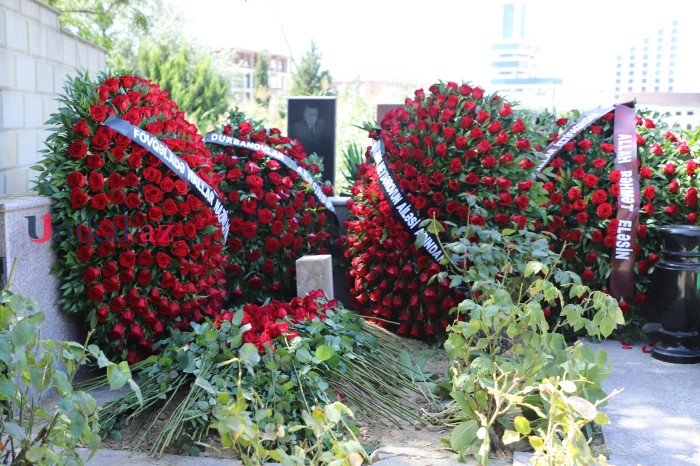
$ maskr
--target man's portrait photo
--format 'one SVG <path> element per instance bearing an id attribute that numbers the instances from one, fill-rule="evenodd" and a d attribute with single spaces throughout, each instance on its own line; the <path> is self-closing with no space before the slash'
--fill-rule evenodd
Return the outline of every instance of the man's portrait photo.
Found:
<path id="1" fill-rule="evenodd" d="M 299 141 L 307 154 L 315 153 L 321 158 L 323 165 L 322 180 L 334 183 L 335 167 L 335 137 L 336 103 L 335 97 L 289 97 L 288 104 L 288 136 Z"/>

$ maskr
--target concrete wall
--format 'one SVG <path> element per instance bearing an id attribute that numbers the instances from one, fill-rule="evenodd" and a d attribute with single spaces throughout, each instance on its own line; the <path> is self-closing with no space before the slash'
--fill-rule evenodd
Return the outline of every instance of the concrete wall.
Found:
<path id="1" fill-rule="evenodd" d="M 85 332 L 81 327 L 82 319 L 59 311 L 57 303 L 59 282 L 57 278 L 49 273 L 55 261 L 55 254 L 51 248 L 51 241 L 41 242 L 33 242 L 28 235 L 28 216 L 34 216 L 36 224 L 36 234 L 43 236 L 43 216 L 51 212 L 51 202 L 49 198 L 31 195 L 0 195 L 0 257 L 2 269 L 0 273 L 0 286 L 6 286 L 13 264 L 15 265 L 14 272 L 11 277 L 10 289 L 13 293 L 36 299 L 40 310 L 45 313 L 45 320 L 42 330 L 42 338 L 84 342 Z"/>
<path id="2" fill-rule="evenodd" d="M 87 70 L 92 77 L 105 68 L 105 50 L 59 27 L 58 11 L 37 0 L 0 0 L 0 194 L 29 193 L 36 173 L 29 168 L 37 162 L 48 133 L 44 124 L 52 113 L 58 109 L 57 97 L 64 92 L 64 83 L 67 76 L 75 76 L 77 72 Z"/>

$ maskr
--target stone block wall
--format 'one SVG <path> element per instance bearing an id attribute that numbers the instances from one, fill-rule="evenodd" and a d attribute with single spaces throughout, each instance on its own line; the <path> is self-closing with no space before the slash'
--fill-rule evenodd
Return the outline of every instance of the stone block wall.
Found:
<path id="1" fill-rule="evenodd" d="M 93 76 L 105 68 L 105 56 L 104 49 L 80 38 L 59 26 L 58 11 L 38 0 L 0 0 L 0 194 L 18 194 L 30 192 L 36 173 L 29 168 L 38 161 L 48 133 L 45 124 L 50 115 L 58 109 L 57 95 L 64 93 L 65 79 L 86 70 Z"/>

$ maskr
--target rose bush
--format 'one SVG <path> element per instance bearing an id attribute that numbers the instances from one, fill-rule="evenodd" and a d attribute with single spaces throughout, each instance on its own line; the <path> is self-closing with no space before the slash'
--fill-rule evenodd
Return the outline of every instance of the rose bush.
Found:
<path id="1" fill-rule="evenodd" d="M 546 137 L 530 130 L 524 113 L 516 114 L 508 102 L 496 94 L 487 95 L 482 88 L 453 82 L 441 82 L 430 87 L 428 94 L 421 88 L 399 108 L 388 113 L 381 122 L 381 131 L 369 133 L 372 138 L 381 138 L 385 147 L 387 161 L 407 199 L 424 219 L 435 217 L 445 231 L 439 235 L 443 244 L 455 240 L 449 225 L 487 225 L 493 228 L 538 229 L 545 218 L 545 209 L 539 206 L 548 199 L 534 172 L 537 160 L 534 151 Z M 448 279 L 436 283 L 431 278 L 442 269 L 427 255 L 416 250 L 413 238 L 398 220 L 379 188 L 374 163 L 362 164 L 349 206 L 350 218 L 345 225 L 347 233 L 343 238 L 350 269 L 348 283 L 354 306 L 383 325 L 389 325 L 386 321 L 398 322 L 397 333 L 414 337 L 430 337 L 448 327 L 448 311 L 464 297 L 463 293 L 451 287 Z"/>
<path id="2" fill-rule="evenodd" d="M 225 296 L 223 238 L 216 216 L 177 175 L 144 148 L 102 124 L 111 115 L 117 116 L 157 137 L 206 182 L 216 189 L 218 182 L 210 157 L 195 126 L 187 122 L 179 108 L 158 85 L 138 75 L 103 73 L 93 82 L 86 74 L 67 81 L 59 110 L 47 121 L 51 128 L 39 169 L 36 192 L 53 200 L 54 245 L 58 261 L 53 270 L 62 282 L 59 303 L 61 310 L 83 316 L 95 332 L 96 342 L 111 356 L 135 362 L 152 352 L 154 342 L 167 336 L 172 328 L 187 329 L 192 321 L 218 316 Z"/>
<path id="3" fill-rule="evenodd" d="M 236 306 L 245 303 L 261 304 L 268 299 L 290 299 L 296 295 L 296 260 L 306 254 L 329 254 L 338 235 L 338 223 L 334 213 L 326 209 L 315 197 L 310 186 L 296 172 L 277 160 L 271 159 L 261 150 L 255 151 L 239 147 L 230 147 L 208 144 L 213 155 L 214 171 L 222 178 L 219 187 L 226 197 L 231 225 L 231 234 L 228 240 L 226 274 L 228 296 L 227 305 Z M 316 157 L 308 157 L 301 146 L 295 143 L 275 128 L 267 129 L 257 122 L 246 118 L 242 112 L 232 111 L 220 132 L 243 141 L 250 141 L 268 146 L 286 155 L 312 175 L 316 183 L 320 185 L 321 161 Z M 332 186 L 328 182 L 321 188 L 326 195 L 332 195 Z"/>

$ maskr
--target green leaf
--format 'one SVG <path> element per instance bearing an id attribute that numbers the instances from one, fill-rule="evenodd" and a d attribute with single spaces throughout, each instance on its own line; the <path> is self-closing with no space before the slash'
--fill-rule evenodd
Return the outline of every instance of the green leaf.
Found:
<path id="1" fill-rule="evenodd" d="M 505 430 L 502 439 L 504 444 L 507 445 L 518 442 L 520 439 L 520 435 L 518 432 L 511 430 Z"/>
<path id="2" fill-rule="evenodd" d="M 606 425 L 610 423 L 609 417 L 604 413 L 599 411 L 600 412 L 597 412 L 593 420 L 596 424 L 601 425 Z"/>
<path id="3" fill-rule="evenodd" d="M 321 345 L 316 348 L 315 352 L 316 358 L 320 361 L 326 361 L 332 357 L 336 354 L 334 350 L 330 347 L 326 345 Z"/>
<path id="4" fill-rule="evenodd" d="M 195 385 L 200 387 L 206 391 L 208 393 L 212 395 L 216 395 L 216 391 L 209 381 L 201 377 L 196 377 L 195 381 Z"/>
<path id="5" fill-rule="evenodd" d="M 70 424 L 70 432 L 76 439 L 81 437 L 84 429 L 86 429 L 87 425 L 87 419 L 84 413 L 79 409 L 75 409 L 69 414 Z"/>
<path id="6" fill-rule="evenodd" d="M 523 416 L 516 416 L 514 420 L 514 426 L 517 432 L 523 435 L 529 435 L 531 432 L 531 428 L 529 420 Z"/>
<path id="7" fill-rule="evenodd" d="M 480 427 L 477 421 L 473 420 L 469 420 L 462 423 L 455 427 L 450 435 L 450 445 L 453 450 L 459 452 L 465 452 L 468 447 L 477 439 L 477 432 Z"/>
<path id="8" fill-rule="evenodd" d="M 115 390 L 119 389 L 125 385 L 131 377 L 131 374 L 128 365 L 127 361 L 123 361 L 118 364 L 107 366 L 107 377 L 109 384 L 111 390 Z"/>
<path id="9" fill-rule="evenodd" d="M 241 308 L 235 312 L 232 319 L 231 323 L 235 326 L 240 326 L 242 322 L 244 315 L 244 313 L 243 308 Z"/>
<path id="10" fill-rule="evenodd" d="M 254 344 L 250 343 L 244 343 L 241 347 L 239 351 L 239 358 L 246 364 L 251 366 L 255 366 L 260 360 L 260 355 L 257 349 Z"/>
<path id="11" fill-rule="evenodd" d="M 563 391 L 570 394 L 575 393 L 576 393 L 577 389 L 575 383 L 569 380 L 563 380 L 558 383 Z"/>
<path id="12" fill-rule="evenodd" d="M 542 269 L 543 268 L 543 264 L 539 262 L 531 261 L 527 263 L 525 268 L 524 275 L 526 277 L 539 273 Z"/>
<path id="13" fill-rule="evenodd" d="M 296 358 L 300 363 L 305 364 L 311 361 L 312 357 L 310 353 L 305 347 L 300 347 L 295 353 Z"/>
<path id="14" fill-rule="evenodd" d="M 536 436 L 531 436 L 527 438 L 529 439 L 528 440 L 533 449 L 537 451 L 537 450 L 541 449 L 544 445 L 544 441 L 542 437 Z"/>
<path id="15" fill-rule="evenodd" d="M 182 349 L 177 351 L 176 358 L 178 363 L 182 369 L 186 373 L 193 373 L 196 369 L 196 364 L 195 359 L 192 353 L 186 349 Z"/>
<path id="16" fill-rule="evenodd" d="M 21 441 L 26 440 L 27 437 L 24 429 L 17 424 L 12 422 L 6 422 L 2 424 L 4 424 L 4 428 L 7 433 L 10 437 L 16 441 Z"/>
<path id="17" fill-rule="evenodd" d="M 13 329 L 11 338 L 13 343 L 17 346 L 24 346 L 28 344 L 33 341 L 36 335 L 36 327 L 30 319 L 25 317 L 18 321 L 15 325 Z"/>
<path id="18" fill-rule="evenodd" d="M 592 403 L 585 399 L 577 396 L 572 396 L 568 398 L 568 404 L 583 418 L 587 420 L 594 420 L 597 414 L 596 407 Z"/>

